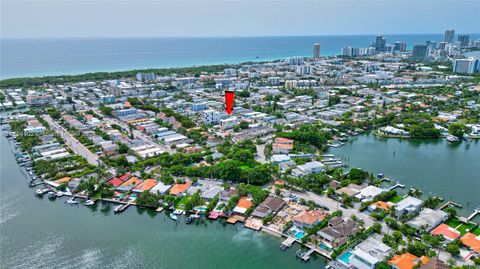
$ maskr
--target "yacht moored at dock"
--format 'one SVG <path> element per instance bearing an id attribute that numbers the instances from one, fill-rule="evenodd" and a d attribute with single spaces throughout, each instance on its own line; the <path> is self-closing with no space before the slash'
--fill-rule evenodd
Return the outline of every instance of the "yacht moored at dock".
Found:
<path id="1" fill-rule="evenodd" d="M 170 213 L 169 216 L 172 220 L 177 221 L 178 219 L 178 218 L 174 213 Z"/>

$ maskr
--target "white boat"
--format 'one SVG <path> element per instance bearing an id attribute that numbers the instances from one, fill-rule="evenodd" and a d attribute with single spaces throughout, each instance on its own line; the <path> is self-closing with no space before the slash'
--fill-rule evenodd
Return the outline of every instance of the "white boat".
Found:
<path id="1" fill-rule="evenodd" d="M 43 195 L 43 194 L 48 192 L 51 191 L 47 188 L 43 189 L 37 189 L 36 192 L 37 195 Z"/>
<path id="2" fill-rule="evenodd" d="M 53 200 L 54 199 L 57 197 L 55 193 L 56 192 L 50 191 L 49 191 L 47 195 L 48 195 L 48 198 Z"/>
<path id="3" fill-rule="evenodd" d="M 89 199 L 87 200 L 86 200 L 84 204 L 87 206 L 90 206 L 95 204 L 95 202 L 93 200 Z"/>
<path id="4" fill-rule="evenodd" d="M 122 206 L 122 204 L 118 205 L 114 208 L 114 213 L 118 213 L 121 212 Z"/>
<path id="5" fill-rule="evenodd" d="M 67 200 L 66 203 L 69 204 L 74 205 L 72 204 L 76 204 L 80 203 L 73 198 L 71 198 Z"/>
<path id="6" fill-rule="evenodd" d="M 170 212 L 169 216 L 172 220 L 177 221 L 178 218 L 175 214 L 171 213 Z"/>
<path id="7" fill-rule="evenodd" d="M 177 215 L 181 215 L 185 212 L 183 210 L 177 209 L 175 210 L 174 210 L 173 214 Z"/>
<path id="8" fill-rule="evenodd" d="M 452 142 L 458 142 L 460 140 L 457 136 L 449 135 L 446 137 L 447 141 Z"/>

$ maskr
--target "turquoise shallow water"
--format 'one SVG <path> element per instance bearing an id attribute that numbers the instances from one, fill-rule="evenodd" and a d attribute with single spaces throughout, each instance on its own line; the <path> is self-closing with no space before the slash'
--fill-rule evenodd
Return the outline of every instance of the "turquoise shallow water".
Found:
<path id="1" fill-rule="evenodd" d="M 261 37 L 173 38 L 125 38 L 67 39 L 2 39 L 0 43 L 2 55 L 0 62 L 0 79 L 24 76 L 36 76 L 74 74 L 87 72 L 128 70 L 143 68 L 155 68 L 230 63 L 237 63 L 247 61 L 259 61 L 277 59 L 292 56 L 311 56 L 313 44 L 319 42 L 321 46 L 321 55 L 335 55 L 340 53 L 341 48 L 346 46 L 367 47 L 376 39 L 374 35 L 354 35 L 352 36 L 305 36 Z M 420 35 L 386 35 L 387 42 L 392 44 L 396 41 L 406 41 L 410 47 L 417 43 L 423 43 L 428 40 L 443 40 L 443 34 L 422 34 Z M 473 34 L 470 39 L 480 38 L 480 34 Z"/>
<path id="2" fill-rule="evenodd" d="M 417 187 L 423 190 L 425 195 L 439 194 L 447 200 L 453 200 L 461 203 L 465 206 L 457 211 L 465 215 L 471 213 L 475 207 L 480 206 L 480 140 L 474 140 L 469 143 L 452 144 L 443 140 L 404 140 L 392 138 L 379 138 L 372 135 L 360 135 L 339 148 L 331 149 L 330 152 L 340 157 L 345 157 L 352 167 L 360 167 L 375 174 L 382 173 L 387 177 L 397 180 L 407 185 L 407 189 L 411 187 Z"/>

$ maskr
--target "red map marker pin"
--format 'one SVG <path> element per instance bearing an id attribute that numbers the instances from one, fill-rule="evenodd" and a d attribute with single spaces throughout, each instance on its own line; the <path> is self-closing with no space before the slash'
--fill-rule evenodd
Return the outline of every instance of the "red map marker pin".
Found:
<path id="1" fill-rule="evenodd" d="M 225 109 L 227 114 L 230 115 L 232 113 L 233 109 L 234 96 L 234 92 L 232 91 L 225 91 L 225 97 L 226 105 L 226 109 Z"/>

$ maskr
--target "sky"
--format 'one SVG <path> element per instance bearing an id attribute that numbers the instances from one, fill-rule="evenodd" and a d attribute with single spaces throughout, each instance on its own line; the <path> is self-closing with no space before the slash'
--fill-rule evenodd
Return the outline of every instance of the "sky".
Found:
<path id="1" fill-rule="evenodd" d="M 269 0 L 253 1 L 237 1 L 231 0 L 205 1 L 197 0 L 193 1 L 131 0 L 114 1 L 110 0 L 1 0 L 1 38 L 56 38 L 79 37 L 139 37 L 202 36 L 258 36 L 384 34 L 443 33 L 444 29 L 454 28 L 457 33 L 480 33 L 480 0 L 463 1 L 459 0 L 358 0 L 354 1 L 344 0 L 278 1 Z"/>

